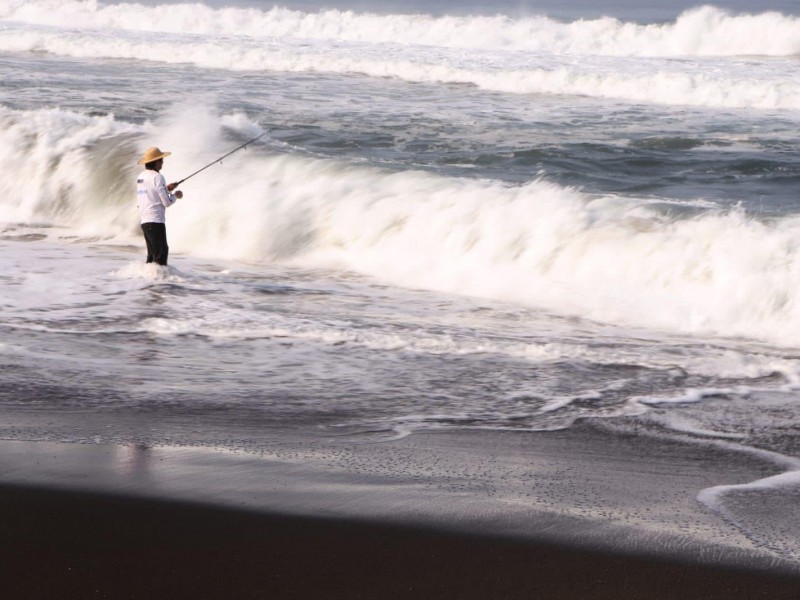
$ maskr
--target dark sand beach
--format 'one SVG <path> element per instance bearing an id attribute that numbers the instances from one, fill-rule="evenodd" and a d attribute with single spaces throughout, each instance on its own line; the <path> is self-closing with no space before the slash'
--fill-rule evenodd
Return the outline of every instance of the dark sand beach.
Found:
<path id="1" fill-rule="evenodd" d="M 0 489 L 4 544 L 2 554 L 4 598 L 529 598 L 568 599 L 663 598 L 797 598 L 800 578 L 582 550 L 578 548 L 474 534 L 460 534 L 428 528 L 392 526 L 335 519 L 302 518 L 176 502 L 138 499 L 120 496 L 4 486 Z"/>
<path id="2" fill-rule="evenodd" d="M 0 516 L 4 543 L 0 562 L 5 598 L 682 598 L 797 598 L 800 584 L 797 566 L 759 548 L 694 500 L 690 490 L 739 476 L 745 480 L 770 469 L 751 458 L 706 451 L 699 460 L 691 447 L 641 436 L 618 437 L 598 428 L 582 426 L 570 431 L 535 434 L 492 433 L 415 435 L 395 441 L 370 444 L 275 437 L 275 452 L 257 456 L 204 449 L 126 447 L 3 441 Z"/>

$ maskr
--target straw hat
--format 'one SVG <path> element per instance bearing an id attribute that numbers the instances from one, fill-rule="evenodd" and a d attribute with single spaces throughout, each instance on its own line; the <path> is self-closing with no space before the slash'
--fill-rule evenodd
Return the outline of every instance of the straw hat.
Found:
<path id="1" fill-rule="evenodd" d="M 143 165 L 171 155 L 171 152 L 163 152 L 157 147 L 152 147 L 147 149 L 144 153 L 143 157 L 136 164 Z"/>

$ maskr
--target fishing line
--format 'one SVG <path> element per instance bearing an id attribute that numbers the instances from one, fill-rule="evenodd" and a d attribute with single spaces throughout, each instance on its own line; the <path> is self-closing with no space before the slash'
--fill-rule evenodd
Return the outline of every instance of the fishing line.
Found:
<path id="1" fill-rule="evenodd" d="M 258 136 L 244 143 L 198 170 L 177 182 L 174 185 L 172 189 L 176 189 L 179 185 L 203 171 L 238 151 L 246 147 L 250 144 L 265 136 L 268 132 L 264 132 Z"/>

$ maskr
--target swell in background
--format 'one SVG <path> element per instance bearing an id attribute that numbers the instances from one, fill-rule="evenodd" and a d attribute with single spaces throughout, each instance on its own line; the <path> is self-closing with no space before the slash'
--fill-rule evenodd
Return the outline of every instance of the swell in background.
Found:
<path id="1" fill-rule="evenodd" d="M 711 5 L 686 11 L 671 23 L 638 24 L 607 17 L 563 22 L 548 17 L 389 15 L 332 10 L 307 12 L 285 9 L 213 8 L 200 4 L 168 4 L 149 7 L 144 20 L 141 7 L 130 4 L 6 0 L 0 3 L 0 51 L 33 52 L 80 58 L 137 59 L 236 71 L 357 74 L 373 77 L 390 77 L 411 82 L 467 84 L 489 91 L 519 94 L 578 95 L 671 105 L 792 110 L 800 109 L 800 85 L 796 77 L 796 58 L 800 53 L 800 19 L 779 13 L 735 14 Z"/>

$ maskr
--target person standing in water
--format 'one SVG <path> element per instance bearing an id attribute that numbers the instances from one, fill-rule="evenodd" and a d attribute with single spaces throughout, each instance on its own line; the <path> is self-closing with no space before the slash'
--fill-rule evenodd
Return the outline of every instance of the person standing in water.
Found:
<path id="1" fill-rule="evenodd" d="M 166 184 L 166 180 L 160 172 L 165 158 L 172 152 L 162 152 L 158 147 L 148 148 L 137 164 L 144 165 L 145 169 L 137 178 L 137 194 L 138 206 L 141 216 L 141 224 L 147 248 L 147 263 L 155 262 L 166 267 L 169 249 L 167 243 L 165 220 L 165 210 L 183 196 L 181 191 L 170 193 L 177 187 L 176 183 Z"/>

